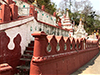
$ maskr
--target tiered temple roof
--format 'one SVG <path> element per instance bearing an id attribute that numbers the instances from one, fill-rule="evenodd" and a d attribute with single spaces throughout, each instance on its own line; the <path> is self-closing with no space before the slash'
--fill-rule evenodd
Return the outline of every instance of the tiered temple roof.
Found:
<path id="1" fill-rule="evenodd" d="M 76 38 L 80 37 L 78 38 L 82 37 L 85 37 L 87 34 L 84 28 L 84 25 L 82 25 L 82 19 L 80 19 L 79 25 L 76 32 L 75 33 L 74 37 L 78 37 Z"/>
<path id="2" fill-rule="evenodd" d="M 65 14 L 61 17 L 62 21 L 61 20 L 62 24 L 62 28 L 66 29 L 73 30 L 71 21 L 70 20 L 68 9 L 67 8 L 66 16 Z"/>

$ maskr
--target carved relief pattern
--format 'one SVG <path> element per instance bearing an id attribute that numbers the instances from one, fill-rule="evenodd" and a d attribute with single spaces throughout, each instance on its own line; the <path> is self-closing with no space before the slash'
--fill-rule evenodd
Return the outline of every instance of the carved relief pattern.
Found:
<path id="1" fill-rule="evenodd" d="M 14 70 L 15 68 L 19 63 L 19 60 L 21 56 L 21 48 L 20 44 L 21 40 L 21 36 L 18 34 L 13 40 L 13 41 L 15 45 L 14 49 L 12 50 L 11 51 L 8 47 L 9 41 L 10 43 L 10 38 L 7 36 L 5 32 L 0 32 L 0 64 L 4 63 L 8 63 L 9 65 L 13 67 Z"/>

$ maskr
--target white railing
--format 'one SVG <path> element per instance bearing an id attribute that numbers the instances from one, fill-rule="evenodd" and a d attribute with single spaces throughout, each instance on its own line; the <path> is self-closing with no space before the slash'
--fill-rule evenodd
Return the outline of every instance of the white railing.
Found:
<path id="1" fill-rule="evenodd" d="M 40 9 L 36 7 L 35 6 L 35 11 L 37 11 L 37 19 L 43 22 L 45 22 L 49 24 L 51 24 L 55 26 L 57 25 L 56 21 L 56 17 L 55 17 L 52 15 L 44 11 L 43 11 Z"/>

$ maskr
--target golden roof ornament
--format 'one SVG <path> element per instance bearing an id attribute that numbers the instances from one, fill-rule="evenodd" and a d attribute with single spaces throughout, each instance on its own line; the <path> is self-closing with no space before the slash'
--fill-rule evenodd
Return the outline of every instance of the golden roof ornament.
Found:
<path id="1" fill-rule="evenodd" d="M 82 18 L 80 18 L 79 26 L 80 25 L 82 25 Z"/>
<path id="2" fill-rule="evenodd" d="M 37 6 L 37 0 L 35 0 L 32 4 L 35 6 Z"/>
<path id="3" fill-rule="evenodd" d="M 80 21 L 82 21 L 82 18 L 80 18 Z"/>
<path id="4" fill-rule="evenodd" d="M 70 19 L 69 16 L 69 9 L 67 7 L 66 18 Z"/>
<path id="5" fill-rule="evenodd" d="M 96 30 L 94 30 L 94 33 L 96 33 Z"/>

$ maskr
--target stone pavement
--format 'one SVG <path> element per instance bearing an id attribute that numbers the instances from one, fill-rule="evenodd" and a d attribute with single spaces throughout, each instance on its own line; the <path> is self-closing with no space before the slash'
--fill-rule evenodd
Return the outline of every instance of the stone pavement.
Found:
<path id="1" fill-rule="evenodd" d="M 70 75 L 100 75 L 100 51 L 92 60 L 82 67 L 72 74 Z"/>

